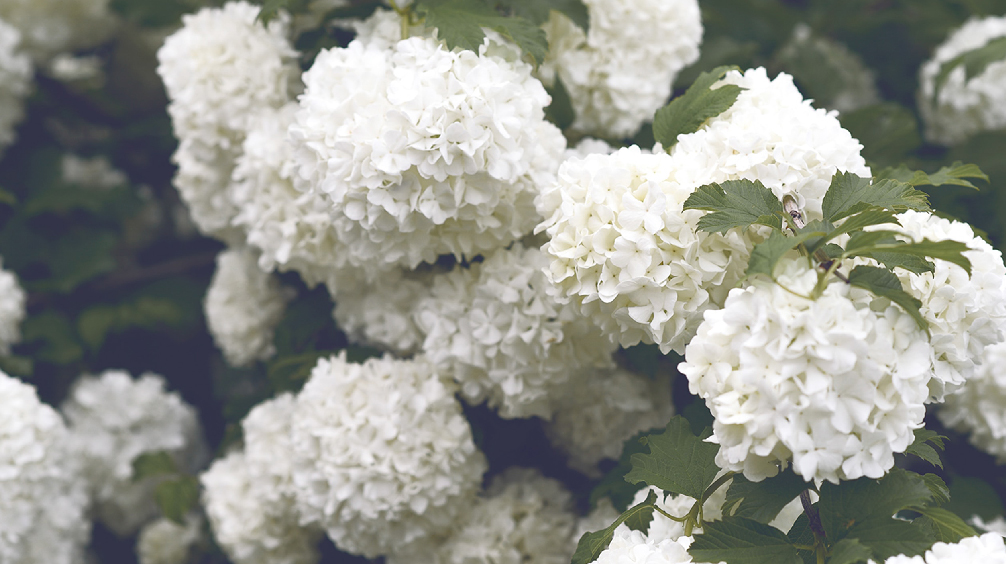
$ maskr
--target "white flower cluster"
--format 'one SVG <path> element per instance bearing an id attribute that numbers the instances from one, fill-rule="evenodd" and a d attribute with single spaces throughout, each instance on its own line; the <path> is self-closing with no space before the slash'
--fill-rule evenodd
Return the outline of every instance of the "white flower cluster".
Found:
<path id="1" fill-rule="evenodd" d="M 445 253 L 465 258 L 499 247 L 530 231 L 538 221 L 533 202 L 537 184 L 551 180 L 566 144 L 558 129 L 544 121 L 543 108 L 550 100 L 540 82 L 531 77 L 531 67 L 520 60 L 520 52 L 491 32 L 477 52 L 447 49 L 431 38 L 413 37 L 389 47 L 383 42 L 353 42 L 346 48 L 323 51 L 303 77 L 306 86 L 296 123 L 290 129 L 299 169 L 298 186 L 323 193 L 331 201 L 333 221 L 356 266 L 383 262 L 411 267 Z"/>
<path id="2" fill-rule="evenodd" d="M 816 301 L 790 292 L 808 295 L 817 282 L 817 274 L 802 260 L 787 260 L 776 269 L 778 284 L 755 278 L 747 288 L 732 290 L 722 310 L 708 311 L 696 337 L 689 344 L 679 370 L 688 377 L 690 391 L 703 398 L 715 418 L 713 433 L 720 446 L 716 461 L 720 467 L 741 472 L 754 482 L 772 476 L 791 462 L 796 472 L 806 480 L 839 482 L 863 477 L 879 478 L 894 465 L 893 453 L 902 452 L 913 442 L 913 431 L 922 426 L 930 378 L 932 349 L 925 335 L 909 315 L 895 305 L 870 309 L 873 295 L 841 283 L 830 284 Z"/>
<path id="3" fill-rule="evenodd" d="M 0 259 L 0 355 L 9 354 L 11 345 L 20 341 L 21 336 L 20 325 L 26 315 L 26 293 L 20 285 L 16 274 L 11 271 L 2 269 L 2 259 Z"/>
<path id="4" fill-rule="evenodd" d="M 28 94 L 31 87 L 32 75 L 32 64 L 28 55 L 21 50 L 21 34 L 18 29 L 8 24 L 0 15 L 0 155 L 15 139 L 15 128 L 24 116 L 24 99 Z"/>
<path id="5" fill-rule="evenodd" d="M 1003 368 L 1006 364 L 1006 343 L 999 343 L 985 348 L 981 363 L 975 375 L 967 380 L 959 390 L 948 395 L 938 411 L 939 417 L 947 426 L 969 434 L 969 441 L 980 449 L 993 455 L 1001 462 L 1006 462 L 1006 372 Z"/>
<path id="6" fill-rule="evenodd" d="M 79 461 L 70 448 L 72 442 L 58 413 L 38 400 L 34 388 L 0 372 L 0 516 L 0 560 L 6 564 L 33 564 L 41 562 L 60 564 L 75 564 L 84 562 L 83 550 L 90 537 L 91 520 L 86 516 L 88 499 L 84 482 L 80 478 Z"/>
<path id="7" fill-rule="evenodd" d="M 330 294 L 335 298 L 334 317 L 339 327 L 344 331 L 351 342 L 380 347 L 405 357 L 422 349 L 425 332 L 415 320 L 415 311 L 431 294 L 431 274 L 406 272 L 396 269 L 383 274 L 377 280 L 365 285 L 357 285 L 349 290 L 341 290 L 329 283 Z"/>
<path id="8" fill-rule="evenodd" d="M 273 337 L 275 327 L 282 318 L 288 300 L 292 297 L 291 291 L 282 287 L 276 277 L 258 268 L 258 260 L 253 251 L 246 248 L 236 248 L 223 251 L 217 257 L 217 268 L 212 279 L 205 299 L 204 308 L 208 326 L 215 342 L 222 351 L 228 363 L 234 366 L 242 366 L 271 357 L 275 352 Z"/>
<path id="9" fill-rule="evenodd" d="M 971 19 L 949 36 L 946 41 L 937 48 L 932 59 L 923 64 L 920 70 L 918 105 L 925 127 L 925 135 L 929 141 L 946 145 L 954 145 L 981 131 L 1006 129 L 1006 59 L 992 62 L 980 73 L 968 79 L 965 65 L 959 64 L 947 75 L 945 83 L 937 90 L 936 80 L 943 70 L 943 66 L 963 54 L 986 46 L 989 42 L 1006 37 L 1006 15 Z"/>
<path id="10" fill-rule="evenodd" d="M 678 72 L 698 58 L 703 31 L 698 0 L 585 0 L 590 19 L 589 30 L 585 32 L 564 15 L 554 10 L 545 28 L 551 49 L 540 71 L 546 82 L 553 82 L 557 76 L 568 91 L 576 116 L 572 128 L 577 131 L 608 138 L 631 137 L 669 98 L 673 81 Z"/>
<path id="11" fill-rule="evenodd" d="M 415 318 L 426 336 L 423 349 L 429 359 L 459 381 L 462 396 L 472 404 L 486 400 L 504 417 L 552 416 L 554 400 L 575 374 L 589 368 L 611 366 L 614 347 L 591 321 L 579 315 L 574 306 L 557 302 L 551 294 L 551 287 L 543 272 L 548 260 L 540 251 L 515 244 L 513 248 L 500 250 L 486 256 L 484 261 L 434 278 L 431 297 L 416 306 Z"/>
<path id="12" fill-rule="evenodd" d="M 255 407 L 243 421 L 245 448 L 243 452 L 236 451 L 216 461 L 200 478 L 204 488 L 203 501 L 217 541 L 233 561 L 239 564 L 312 564 L 318 561 L 319 555 L 316 546 L 322 532 L 315 527 L 300 527 L 292 483 L 293 463 L 291 426 L 297 404 L 295 396 L 284 394 Z"/>
<path id="13" fill-rule="evenodd" d="M 592 154 L 583 159 L 572 158 L 561 165 L 557 183 L 544 190 L 537 207 L 546 219 L 537 229 L 546 231 L 551 239 L 543 248 L 552 261 L 545 273 L 551 281 L 612 339 L 627 347 L 642 342 L 658 344 L 663 352 L 682 351 L 698 325 L 705 310 L 722 302 L 726 290 L 738 281 L 746 264 L 747 245 L 735 232 L 724 235 L 697 232 L 696 225 L 703 211 L 682 211 L 682 204 L 697 186 L 676 181 L 676 159 L 662 153 L 646 154 L 637 147 L 628 147 L 609 155 Z"/>
<path id="14" fill-rule="evenodd" d="M 598 476 L 597 464 L 604 459 L 618 459 L 621 454 L 624 442 L 638 432 L 664 427 L 673 414 L 671 399 L 670 375 L 665 374 L 656 376 L 652 379 L 620 369 L 590 371 L 575 380 L 575 385 L 568 386 L 556 401 L 557 405 L 552 421 L 546 425 L 545 430 L 553 446 L 566 453 L 571 467 L 587 475 Z"/>
<path id="15" fill-rule="evenodd" d="M 174 181 L 196 224 L 203 232 L 233 242 L 243 239 L 230 224 L 238 211 L 228 192 L 232 172 L 248 129 L 259 112 L 285 105 L 296 91 L 298 71 L 295 52 L 287 39 L 287 17 L 276 18 L 266 28 L 255 21 L 260 7 L 242 1 L 230 2 L 220 9 L 206 8 L 193 15 L 183 16 L 183 27 L 168 38 L 158 52 L 158 70 L 171 101 L 168 108 L 175 134 L 181 141 L 173 159 L 180 167 Z"/>
<path id="16" fill-rule="evenodd" d="M 977 537 L 967 537 L 956 543 L 937 542 L 922 556 L 909 557 L 902 555 L 895 556 L 885 560 L 883 564 L 953 564 L 972 563 L 993 564 L 1006 564 L 1006 547 L 1003 536 L 996 533 L 987 533 Z M 871 559 L 870 564 L 875 564 Z"/>
<path id="17" fill-rule="evenodd" d="M 203 518 L 194 512 L 185 517 L 185 525 L 180 525 L 164 517 L 158 519 L 144 526 L 139 532 L 137 542 L 137 553 L 139 564 L 184 564 L 189 561 L 189 557 L 194 545 L 203 540 L 202 532 Z"/>
<path id="18" fill-rule="evenodd" d="M 177 393 L 165 391 L 165 380 L 161 377 L 148 372 L 135 380 L 125 371 L 109 370 L 98 376 L 84 376 L 77 381 L 60 409 L 67 420 L 74 450 L 82 460 L 84 476 L 94 501 L 94 512 L 101 521 L 113 531 L 122 536 L 131 534 L 157 514 L 158 510 L 154 502 L 154 490 L 159 482 L 156 476 L 137 481 L 133 481 L 133 461 L 142 454 L 164 451 L 171 455 L 180 471 L 194 472 L 204 464 L 208 455 L 195 409 L 183 401 Z"/>
<path id="19" fill-rule="evenodd" d="M 396 551 L 408 555 L 455 525 L 460 514 L 475 498 L 487 462 L 472 441 L 471 430 L 454 395 L 456 390 L 422 356 L 411 360 L 371 359 L 361 365 L 348 363 L 344 353 L 319 361 L 299 396 L 292 423 L 293 484 L 302 523 L 320 525 L 341 550 L 371 558 Z"/>
<path id="20" fill-rule="evenodd" d="M 109 0 L 4 0 L 0 5 L 0 19 L 21 30 L 25 48 L 36 62 L 42 62 L 59 53 L 92 46 L 104 40 L 115 26 L 115 19 L 109 9 Z"/>

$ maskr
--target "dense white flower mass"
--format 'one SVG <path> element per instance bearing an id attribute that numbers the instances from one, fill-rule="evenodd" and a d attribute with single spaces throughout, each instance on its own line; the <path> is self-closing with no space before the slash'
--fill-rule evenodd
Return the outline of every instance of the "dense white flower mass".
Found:
<path id="1" fill-rule="evenodd" d="M 967 537 L 956 543 L 937 542 L 922 556 L 911 557 L 900 555 L 886 559 L 883 564 L 959 564 L 972 563 L 993 564 L 1006 564 L 1006 545 L 1002 536 L 996 533 L 987 533 L 977 537 Z"/>
<path id="2" fill-rule="evenodd" d="M 242 366 L 271 357 L 275 352 L 273 341 L 274 330 L 284 314 L 287 302 L 292 296 L 291 290 L 283 288 L 275 276 L 259 268 L 257 256 L 248 248 L 236 248 L 223 251 L 217 257 L 217 267 L 206 295 L 204 307 L 208 327 L 216 344 L 222 351 L 228 363 L 234 366 Z"/>
<path id="3" fill-rule="evenodd" d="M 599 564 L 687 564 L 693 561 L 685 545 L 669 538 L 653 538 L 640 531 L 631 529 L 623 523 L 616 528 L 611 541 L 607 548 L 599 555 L 595 562 Z"/>
<path id="4" fill-rule="evenodd" d="M 193 513 L 185 517 L 185 523 L 181 525 L 163 517 L 156 520 L 146 525 L 140 530 L 137 540 L 137 553 L 139 564 L 184 564 L 189 561 L 189 557 L 194 545 L 202 540 L 203 519 L 200 515 Z"/>
<path id="5" fill-rule="evenodd" d="M 389 46 L 384 41 L 352 42 L 347 48 L 322 51 L 303 77 L 306 86 L 296 124 L 290 129 L 299 168 L 299 189 L 323 192 L 333 205 L 331 212 L 339 235 L 348 247 L 353 265 L 384 263 L 412 267 L 446 253 L 465 258 L 499 247 L 530 231 L 538 221 L 533 202 L 537 186 L 553 178 L 566 143 L 559 130 L 544 120 L 543 108 L 550 100 L 540 82 L 531 77 L 531 66 L 520 60 L 520 51 L 491 32 L 477 52 L 461 50 L 449 51 L 432 38 L 414 37 Z"/>
<path id="6" fill-rule="evenodd" d="M 40 62 L 64 51 L 90 47 L 104 40 L 115 25 L 115 19 L 109 9 L 109 0 L 4 0 L 0 5 L 0 19 L 19 29 L 22 33 L 25 47 L 35 61 Z"/>
<path id="7" fill-rule="evenodd" d="M 983 47 L 992 41 L 1006 37 L 1006 16 L 990 16 L 983 18 L 973 18 L 955 31 L 936 50 L 932 58 L 920 67 L 918 105 L 925 127 L 925 135 L 928 140 L 945 145 L 955 145 L 980 131 L 1006 129 L 1006 59 L 991 62 L 980 73 L 968 79 L 965 64 L 959 64 L 950 71 L 941 87 L 937 83 L 937 79 L 943 72 L 943 66 L 963 54 Z"/>
<path id="8" fill-rule="evenodd" d="M 593 323 L 579 314 L 575 305 L 558 302 L 543 271 L 549 261 L 540 251 L 515 244 L 512 248 L 498 250 L 468 268 L 457 267 L 452 272 L 434 277 L 431 297 L 416 305 L 415 315 L 417 323 L 426 336 L 422 350 L 436 365 L 443 368 L 459 382 L 462 396 L 473 405 L 485 400 L 505 418 L 537 416 L 550 417 L 562 390 L 574 375 L 592 367 L 606 367 L 612 364 L 611 355 L 615 348 Z"/>
<path id="9" fill-rule="evenodd" d="M 588 475 L 598 475 L 597 463 L 604 459 L 618 459 L 622 451 L 624 442 L 638 432 L 666 426 L 673 413 L 669 374 L 657 375 L 652 379 L 620 369 L 591 371 L 576 379 L 573 385 L 568 386 L 558 401 L 553 420 L 544 428 L 552 444 L 567 454 L 569 466 Z"/>
<path id="10" fill-rule="evenodd" d="M 347 363 L 345 353 L 319 361 L 298 398 L 298 404 L 293 417 L 293 481 L 302 523 L 317 523 L 341 550 L 373 558 L 396 550 L 406 554 L 454 526 L 456 517 L 474 500 L 486 465 L 485 458 L 472 441 L 471 430 L 454 395 L 456 389 L 422 357 L 406 361 L 371 358 L 362 365 Z"/>
<path id="11" fill-rule="evenodd" d="M 90 537 L 91 521 L 86 515 L 88 498 L 80 473 L 79 460 L 70 449 L 70 440 L 65 425 L 57 412 L 39 401 L 34 388 L 0 372 L 0 516 L 0 560 L 6 564 L 33 564 L 37 563 L 72 564 L 83 562 L 83 549 Z"/>
<path id="12" fill-rule="evenodd" d="M 735 231 L 725 235 L 696 232 L 696 225 L 703 211 L 682 211 L 682 205 L 697 185 L 678 182 L 674 158 L 662 153 L 648 154 L 633 146 L 608 155 L 592 154 L 582 159 L 572 158 L 562 163 L 557 183 L 544 189 L 537 207 L 546 219 L 537 229 L 546 231 L 551 239 L 542 249 L 552 260 L 546 272 L 548 278 L 612 339 L 627 347 L 642 342 L 658 344 L 662 352 L 682 351 L 707 309 L 722 303 L 727 290 L 739 281 L 746 263 L 747 245 Z"/>
<path id="13" fill-rule="evenodd" d="M 0 354 L 9 354 L 11 345 L 20 341 L 21 336 L 20 325 L 26 315 L 26 303 L 27 295 L 19 283 L 17 276 L 14 272 L 2 269 L 2 258 L 0 258 Z"/>
<path id="14" fill-rule="evenodd" d="M 801 260 L 787 260 L 776 271 L 779 284 L 755 278 L 747 288 L 732 290 L 722 310 L 708 311 L 695 339 L 688 345 L 680 371 L 688 377 L 690 391 L 703 398 L 715 418 L 713 433 L 720 446 L 716 462 L 722 468 L 740 471 L 751 480 L 760 481 L 792 462 L 795 472 L 807 480 L 839 482 L 863 477 L 879 478 L 894 465 L 893 453 L 903 452 L 913 441 L 913 431 L 922 425 L 931 374 L 931 348 L 925 334 L 907 313 L 893 305 L 871 309 L 872 295 L 839 282 L 831 283 L 816 300 L 795 295 L 782 287 L 807 296 L 817 282 L 817 274 Z"/>
<path id="15" fill-rule="evenodd" d="M 389 350 L 399 355 L 406 356 L 419 351 L 423 344 L 425 333 L 415 319 L 415 309 L 431 295 L 432 275 L 425 273 L 407 273 L 395 268 L 368 284 L 357 284 L 352 289 L 343 291 L 333 287 L 330 290 L 335 300 L 333 315 L 340 329 L 344 331 L 350 341 Z"/>
<path id="16" fill-rule="evenodd" d="M 60 409 L 67 419 L 73 446 L 83 461 L 83 471 L 93 498 L 95 515 L 107 526 L 119 535 L 129 535 L 157 514 L 158 509 L 154 502 L 154 490 L 159 482 L 156 476 L 137 481 L 133 481 L 133 461 L 142 454 L 166 451 L 181 471 L 194 472 L 204 463 L 208 455 L 196 411 L 175 392 L 166 392 L 164 378 L 148 372 L 135 380 L 125 371 L 109 370 L 98 376 L 84 376 L 77 381 Z"/>
<path id="17" fill-rule="evenodd" d="M 734 104 L 724 112 L 710 119 L 696 132 L 678 136 L 678 142 L 670 149 L 677 181 L 693 189 L 705 184 L 740 179 L 759 180 L 781 199 L 785 195 L 793 195 L 809 220 L 822 218 L 821 203 L 835 173 L 839 171 L 870 177 L 871 172 L 860 153 L 862 146 L 838 121 L 836 112 L 813 108 L 809 100 L 804 100 L 789 74 L 782 73 L 770 80 L 764 67 L 744 71 L 730 71 L 716 86 L 732 84 L 743 88 Z"/>
<path id="18" fill-rule="evenodd" d="M 21 50 L 21 33 L 14 27 L 5 22 L 0 15 L 0 155 L 15 139 L 15 128 L 24 116 L 24 99 L 28 94 L 31 87 L 32 75 L 32 64 L 28 55 Z"/>
<path id="19" fill-rule="evenodd" d="M 969 441 L 980 449 L 993 455 L 1001 462 L 1006 461 L 1006 372 L 1003 368 L 1006 364 L 1006 343 L 999 343 L 985 348 L 982 357 L 982 362 L 974 376 L 968 379 L 960 389 L 948 395 L 937 412 L 940 418 L 947 426 L 969 434 Z"/>
<path id="20" fill-rule="evenodd" d="M 608 138 L 631 137 L 669 98 L 673 81 L 678 72 L 698 58 L 703 30 L 698 0 L 585 0 L 590 19 L 589 31 L 585 32 L 564 15 L 554 10 L 545 28 L 551 49 L 540 72 L 548 83 L 558 76 L 567 90 L 575 112 L 574 130 Z"/>

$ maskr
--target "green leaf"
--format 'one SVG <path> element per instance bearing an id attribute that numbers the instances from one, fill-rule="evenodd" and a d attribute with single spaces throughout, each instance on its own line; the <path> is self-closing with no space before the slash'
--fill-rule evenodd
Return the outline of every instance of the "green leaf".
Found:
<path id="1" fill-rule="evenodd" d="M 930 175 L 922 171 L 912 170 L 903 164 L 896 168 L 887 168 L 880 172 L 875 178 L 888 178 L 904 182 L 913 186 L 932 186 L 937 187 L 947 185 L 954 185 L 967 187 L 977 190 L 979 188 L 967 179 L 979 179 L 989 182 L 988 176 L 975 164 L 964 164 L 960 161 L 955 161 L 952 165 L 940 168 L 937 172 Z"/>
<path id="2" fill-rule="evenodd" d="M 581 536 L 571 560 L 571 564 L 588 564 L 596 560 L 601 553 L 607 548 L 613 537 L 614 530 L 621 524 L 632 518 L 638 527 L 644 522 L 648 524 L 652 516 L 657 497 L 655 491 L 650 491 L 644 501 L 626 510 L 608 527 L 600 531 L 586 533 Z"/>
<path id="3" fill-rule="evenodd" d="M 661 431 L 656 429 L 638 433 L 623 443 L 623 449 L 616 466 L 609 471 L 605 475 L 590 493 L 590 504 L 593 509 L 599 500 L 606 497 L 610 499 L 614 507 L 623 512 L 632 501 L 636 493 L 642 488 L 644 484 L 631 484 L 623 478 L 631 469 L 631 458 L 634 454 L 646 452 L 646 445 L 641 439 L 650 434 Z"/>
<path id="4" fill-rule="evenodd" d="M 868 520 L 889 519 L 899 511 L 909 507 L 926 505 L 934 496 L 921 475 L 898 469 L 894 469 L 881 479 L 862 478 L 837 485 L 827 482 L 823 484 L 820 490 L 820 498 L 817 504 L 822 524 L 828 539 L 842 539 L 845 531 L 850 527 Z"/>
<path id="5" fill-rule="evenodd" d="M 156 488 L 154 494 L 155 500 L 164 517 L 180 525 L 184 525 L 184 519 L 187 513 L 197 506 L 199 495 L 199 484 L 196 478 L 192 476 L 184 476 L 177 479 L 161 482 Z"/>
<path id="6" fill-rule="evenodd" d="M 158 451 L 144 453 L 132 460 L 132 481 L 137 482 L 150 477 L 174 474 L 179 472 L 174 460 L 168 452 L 164 451 Z"/>
<path id="7" fill-rule="evenodd" d="M 50 277 L 25 284 L 33 291 L 52 291 L 68 293 L 83 283 L 95 277 L 115 269 L 116 265 L 114 253 L 118 238 L 114 233 L 107 231 L 97 231 L 85 228 L 74 228 L 59 238 L 52 247 L 50 256 L 45 257 L 50 269 Z"/>
<path id="8" fill-rule="evenodd" d="M 801 243 L 812 237 L 822 237 L 824 232 L 807 232 L 794 236 L 789 236 L 779 231 L 773 231 L 768 239 L 756 245 L 751 253 L 746 273 L 747 277 L 757 274 L 764 274 L 773 278 L 774 268 L 780 259 Z"/>
<path id="9" fill-rule="evenodd" d="M 965 52 L 942 64 L 935 78 L 933 95 L 934 101 L 954 69 L 962 65 L 964 65 L 966 82 L 979 75 L 991 64 L 1006 59 L 1006 37 L 1000 37 L 990 41 L 982 46 Z"/>
<path id="10" fill-rule="evenodd" d="M 919 131 L 918 123 L 912 111 L 896 103 L 884 102 L 841 114 L 839 118 L 842 126 L 864 145 L 862 153 L 864 158 L 871 162 L 876 162 L 882 165 L 899 162 L 920 146 L 922 141 Z"/>
<path id="11" fill-rule="evenodd" d="M 933 503 L 938 506 L 946 504 L 950 499 L 950 491 L 946 484 L 940 476 L 931 473 L 923 474 L 923 478 L 927 486 L 933 494 Z"/>
<path id="12" fill-rule="evenodd" d="M 488 6 L 479 0 L 418 0 L 414 6 L 416 13 L 425 18 L 425 26 L 437 28 L 438 38 L 445 41 L 449 48 L 460 48 L 477 52 L 483 41 L 485 34 L 482 28 L 493 29 L 513 41 L 539 64 L 543 61 L 548 51 L 547 39 L 544 30 L 533 23 L 521 17 L 504 17 L 499 15 Z"/>
<path id="13" fill-rule="evenodd" d="M 906 449 L 905 454 L 916 456 L 937 467 L 943 468 L 939 453 L 944 450 L 944 442 L 947 438 L 927 429 L 922 428 L 915 430 L 913 443 Z"/>
<path id="14" fill-rule="evenodd" d="M 323 286 L 301 294 L 296 299 L 290 302 L 275 330 L 273 340 L 278 356 L 307 352 L 319 348 L 319 339 L 323 337 L 323 332 L 336 329 L 332 313 L 334 306 L 329 293 Z"/>
<path id="15" fill-rule="evenodd" d="M 276 393 L 289 392 L 297 393 L 303 387 L 320 358 L 330 356 L 337 351 L 311 351 L 305 353 L 283 356 L 278 356 L 269 361 L 267 368 L 267 376 Z"/>
<path id="16" fill-rule="evenodd" d="M 991 484 L 979 478 L 958 476 L 952 479 L 950 483 L 950 501 L 943 506 L 964 519 L 970 519 L 976 515 L 987 521 L 1002 515 L 1006 512 L 1004 505 L 995 488 Z"/>
<path id="17" fill-rule="evenodd" d="M 585 4 L 580 0 L 496 0 L 497 5 L 509 10 L 518 16 L 525 18 L 538 26 L 544 25 L 549 19 L 552 11 L 556 11 L 564 14 L 579 27 L 585 31 L 589 31 L 589 13 Z"/>
<path id="18" fill-rule="evenodd" d="M 653 121 L 653 129 L 656 140 L 667 150 L 677 143 L 679 135 L 692 133 L 699 130 L 706 121 L 721 114 L 732 106 L 743 89 L 735 85 L 724 85 L 712 90 L 713 85 L 721 79 L 728 71 L 737 69 L 732 66 L 720 66 L 709 72 L 702 73 L 684 94 L 674 99 L 667 105 L 657 111 Z"/>
<path id="19" fill-rule="evenodd" d="M 845 234 L 860 230 L 866 227 L 885 224 L 899 224 L 893 211 L 886 210 L 879 208 L 871 208 L 852 215 L 846 218 L 836 230 L 830 234 L 829 239 Z"/>
<path id="20" fill-rule="evenodd" d="M 711 212 L 699 219 L 698 230 L 724 233 L 733 227 L 747 227 L 753 224 L 761 224 L 779 229 L 782 225 L 782 216 L 785 212 L 779 199 L 759 181 L 733 180 L 718 184 L 714 183 L 701 186 L 687 198 L 683 205 L 684 210 L 697 209 Z"/>
<path id="21" fill-rule="evenodd" d="M 861 256 L 875 260 L 883 265 L 888 269 L 900 268 L 916 274 L 935 271 L 935 267 L 934 263 L 923 258 L 911 255 L 882 251 L 875 251 L 867 253 L 858 253 L 857 256 Z"/>
<path id="22" fill-rule="evenodd" d="M 743 517 L 767 524 L 775 518 L 782 509 L 800 494 L 804 490 L 808 488 L 808 484 L 791 470 L 788 469 L 772 477 L 759 482 L 751 482 L 742 475 L 735 476 L 729 488 L 726 501 L 727 505 L 740 502 L 733 514 L 737 517 Z"/>
<path id="23" fill-rule="evenodd" d="M 868 561 L 872 556 L 871 550 L 856 539 L 847 538 L 839 541 L 831 548 L 831 553 L 828 562 L 830 564 L 855 564 Z"/>
<path id="24" fill-rule="evenodd" d="M 26 319 L 22 326 L 23 341 L 27 344 L 37 344 L 32 354 L 34 360 L 60 365 L 66 365 L 76 362 L 83 357 L 84 349 L 80 344 L 69 320 L 61 313 L 52 310 L 48 310 Z"/>
<path id="25" fill-rule="evenodd" d="M 302 10 L 306 5 L 306 0 L 265 0 L 261 2 L 262 7 L 258 15 L 257 20 L 267 25 L 278 16 L 281 11 L 297 12 Z"/>
<path id="26" fill-rule="evenodd" d="M 833 177 L 831 184 L 822 202 L 822 209 L 826 220 L 833 222 L 873 206 L 899 212 L 909 209 L 920 211 L 929 211 L 928 196 L 923 192 L 916 190 L 910 185 L 889 179 L 871 183 L 871 179 L 860 177 L 851 173 L 837 172 Z"/>
<path id="27" fill-rule="evenodd" d="M 943 508 L 922 506 L 909 509 L 923 515 L 912 522 L 917 526 L 928 529 L 938 542 L 956 543 L 964 538 L 978 535 L 977 531 L 952 512 Z"/>
<path id="28" fill-rule="evenodd" d="M 703 526 L 703 533 L 696 536 L 688 551 L 695 562 L 719 562 L 724 561 L 728 564 L 802 564 L 802 560 L 785 534 L 775 528 L 750 519 L 739 517 L 726 517 L 720 521 L 707 522 Z"/>
<path id="29" fill-rule="evenodd" d="M 569 94 L 564 85 L 560 77 L 556 74 L 554 85 L 546 89 L 551 97 L 551 102 L 545 109 L 545 117 L 560 129 L 565 130 L 574 122 L 576 115 Z"/>
<path id="30" fill-rule="evenodd" d="M 928 331 L 928 323 L 921 314 L 921 301 L 913 297 L 904 290 L 900 281 L 892 272 L 884 268 L 859 265 L 854 268 L 848 278 L 851 285 L 869 290 L 875 295 L 886 298 L 897 304 L 911 316 L 922 330 Z"/>
<path id="31" fill-rule="evenodd" d="M 881 562 L 896 555 L 903 554 L 910 557 L 923 554 L 934 544 L 935 540 L 925 529 L 912 523 L 887 517 L 875 517 L 858 522 L 849 530 L 846 538 L 854 539 L 869 548 L 874 555 L 874 559 Z"/>
<path id="32" fill-rule="evenodd" d="M 714 460 L 720 446 L 703 441 L 709 435 L 705 433 L 700 437 L 692 433 L 688 422 L 684 417 L 676 416 L 670 420 L 663 433 L 648 436 L 643 439 L 649 447 L 650 454 L 635 454 L 630 457 L 632 468 L 624 479 L 633 484 L 643 482 L 671 493 L 682 494 L 699 499 L 707 487 L 711 485 L 720 470 Z"/>
<path id="33" fill-rule="evenodd" d="M 0 369 L 9 375 L 17 377 L 28 378 L 32 376 L 34 372 L 34 362 L 32 358 L 10 354 L 0 356 Z"/>
<path id="34" fill-rule="evenodd" d="M 923 259 L 927 257 L 939 259 L 953 263 L 961 267 L 970 275 L 971 271 L 971 262 L 963 253 L 971 249 L 964 243 L 952 240 L 936 241 L 925 239 L 921 242 L 914 243 L 899 241 L 894 241 L 886 243 L 878 243 L 885 247 L 867 247 L 863 249 L 858 249 L 847 256 L 864 256 L 869 253 L 882 252 L 888 255 L 893 254 L 907 255 Z M 862 242 L 857 240 L 857 244 Z"/>

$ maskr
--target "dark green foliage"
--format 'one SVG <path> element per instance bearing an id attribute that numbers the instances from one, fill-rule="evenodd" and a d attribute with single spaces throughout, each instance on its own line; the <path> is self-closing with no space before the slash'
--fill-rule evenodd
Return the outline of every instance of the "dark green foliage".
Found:
<path id="1" fill-rule="evenodd" d="M 854 267 L 848 278 L 851 285 L 866 289 L 878 296 L 887 298 L 900 306 L 915 319 L 920 328 L 924 330 L 928 330 L 928 323 L 921 314 L 921 302 L 906 292 L 903 288 L 899 279 L 887 269 L 862 265 Z"/>
<path id="2" fill-rule="evenodd" d="M 174 474 L 178 472 L 178 468 L 170 454 L 165 451 L 156 451 L 141 454 L 132 461 L 132 467 L 133 471 L 132 476 L 132 481 L 140 481 L 150 477 Z"/>
<path id="3" fill-rule="evenodd" d="M 161 482 L 156 488 L 154 494 L 155 500 L 164 517 L 180 525 L 184 525 L 186 515 L 198 505 L 199 497 L 199 482 L 194 476 L 183 476 L 178 478 Z"/>
<path id="4" fill-rule="evenodd" d="M 907 454 L 916 456 L 937 467 L 944 468 L 940 458 L 940 454 L 944 449 L 944 442 L 946 438 L 933 431 L 922 428 L 914 431 L 915 439 L 905 452 Z"/>
<path id="5" fill-rule="evenodd" d="M 723 66 L 701 74 L 682 96 L 674 99 L 666 106 L 658 110 L 654 116 L 653 129 L 655 138 L 666 151 L 676 144 L 679 135 L 695 132 L 709 119 L 719 115 L 731 107 L 743 89 L 734 85 L 724 85 L 715 89 L 710 88 L 734 67 Z"/>
<path id="6" fill-rule="evenodd" d="M 722 520 L 708 523 L 704 526 L 702 534 L 696 535 L 694 542 L 688 550 L 696 562 L 715 562 L 724 561 L 730 564 L 802 564 L 795 548 L 784 533 L 770 526 L 751 519 L 740 517 L 726 517 Z"/>
<path id="7" fill-rule="evenodd" d="M 777 228 L 781 227 L 784 213 L 782 204 L 774 194 L 759 181 L 735 180 L 716 184 L 710 184 L 699 187 L 687 198 L 683 205 L 684 210 L 693 209 L 711 211 L 699 219 L 698 228 L 703 231 L 723 233 L 734 227 L 744 228 L 754 224 L 759 224 Z"/>
<path id="8" fill-rule="evenodd" d="M 775 476 L 759 482 L 752 482 L 740 475 L 734 477 L 727 494 L 726 507 L 736 507 L 731 514 L 738 517 L 743 517 L 767 524 L 775 518 L 779 511 L 799 495 L 804 490 L 810 485 L 788 468 Z"/>
<path id="9" fill-rule="evenodd" d="M 952 71 L 962 65 L 965 70 L 965 79 L 969 80 L 983 72 L 991 64 L 1006 59 L 1006 37 L 1000 37 L 991 40 L 981 47 L 965 52 L 942 64 L 934 82 L 934 99 L 942 89 Z"/>
<path id="10" fill-rule="evenodd" d="M 532 22 L 520 17 L 513 16 L 509 17 L 501 16 L 490 7 L 480 0 L 418 0 L 414 7 L 416 13 L 425 19 L 425 26 L 438 29 L 438 37 L 446 42 L 449 47 L 477 51 L 485 36 L 482 28 L 493 29 L 513 41 L 537 63 L 541 62 L 547 53 L 548 46 L 544 31 Z"/>
<path id="11" fill-rule="evenodd" d="M 682 494 L 698 499 L 713 482 L 719 470 L 714 461 L 719 446 L 704 441 L 711 433 L 711 429 L 699 437 L 692 433 L 688 421 L 680 416 L 675 416 L 662 433 L 648 436 L 643 439 L 650 450 L 649 454 L 642 453 L 632 454 L 631 461 L 632 468 L 625 478 L 630 483 L 645 483 L 675 494 Z"/>

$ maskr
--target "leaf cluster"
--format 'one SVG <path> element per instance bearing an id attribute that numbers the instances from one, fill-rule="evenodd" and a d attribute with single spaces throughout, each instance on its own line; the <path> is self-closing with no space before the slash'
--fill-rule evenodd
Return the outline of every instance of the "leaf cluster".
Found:
<path id="1" fill-rule="evenodd" d="M 185 516 L 199 504 L 199 483 L 196 477 L 182 472 L 167 451 L 156 451 L 141 454 L 132 461 L 132 480 L 136 482 L 146 480 L 157 480 L 154 495 L 154 499 L 163 516 L 180 525 L 185 525 Z"/>

